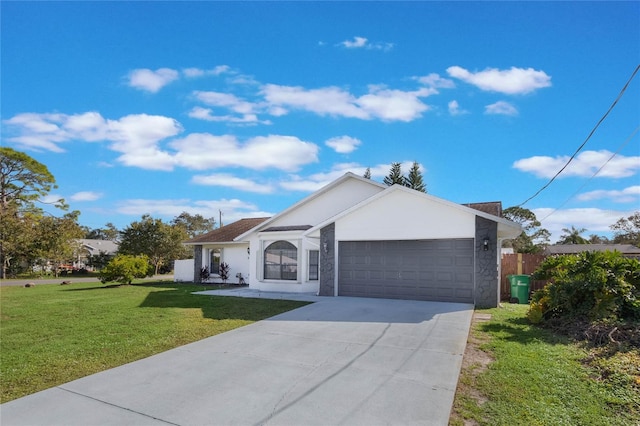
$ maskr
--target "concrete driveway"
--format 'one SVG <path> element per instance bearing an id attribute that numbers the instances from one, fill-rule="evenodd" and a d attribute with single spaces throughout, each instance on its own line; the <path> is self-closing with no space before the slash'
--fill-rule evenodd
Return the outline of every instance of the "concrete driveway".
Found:
<path id="1" fill-rule="evenodd" d="M 284 425 L 447 425 L 473 311 L 472 305 L 463 304 L 338 297 L 334 298 L 316 298 L 316 303 L 231 331 L 0 405 L 0 420 L 3 426 L 18 425 Z"/>

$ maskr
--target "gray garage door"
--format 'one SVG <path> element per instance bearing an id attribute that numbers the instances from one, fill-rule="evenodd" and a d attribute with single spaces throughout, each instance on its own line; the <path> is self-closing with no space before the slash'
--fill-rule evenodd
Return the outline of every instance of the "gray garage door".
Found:
<path id="1" fill-rule="evenodd" d="M 448 239 L 442 240 L 391 241 L 348 241 L 339 243 L 339 266 L 338 295 L 345 296 L 405 299 L 473 303 L 474 249 L 473 239 Z"/>

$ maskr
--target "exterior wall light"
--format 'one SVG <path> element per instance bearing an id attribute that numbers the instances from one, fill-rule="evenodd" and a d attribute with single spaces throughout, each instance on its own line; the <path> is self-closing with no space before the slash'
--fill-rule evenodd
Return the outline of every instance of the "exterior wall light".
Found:
<path id="1" fill-rule="evenodd" d="M 483 241 L 483 249 L 484 251 L 488 251 L 489 249 L 489 239 L 487 238 L 486 237 Z"/>
<path id="2" fill-rule="evenodd" d="M 324 254 L 327 254 L 328 252 L 328 244 L 329 243 L 325 242 L 323 244 L 323 250 Z"/>

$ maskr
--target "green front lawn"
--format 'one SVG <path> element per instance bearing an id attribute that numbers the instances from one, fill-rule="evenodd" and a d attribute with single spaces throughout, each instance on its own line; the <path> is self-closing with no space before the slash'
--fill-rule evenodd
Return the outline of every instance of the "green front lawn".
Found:
<path id="1" fill-rule="evenodd" d="M 193 291 L 204 290 L 200 285 L 147 282 L 129 286 L 105 286 L 99 283 L 61 285 L 38 285 L 34 288 L 12 287 L 0 287 L 0 304 L 1 310 L 0 333 L 1 342 L 0 375 L 1 402 L 5 402 L 91 374 L 111 368 L 214 335 L 305 305 L 303 302 L 192 295 Z"/>
<path id="2" fill-rule="evenodd" d="M 530 324 L 526 318 L 527 305 L 505 305 L 504 307 L 479 312 L 491 315 L 491 320 L 474 322 L 457 391 L 451 424 L 510 425 L 640 425 L 640 348 L 626 347 L 620 351 L 591 348 Z"/>

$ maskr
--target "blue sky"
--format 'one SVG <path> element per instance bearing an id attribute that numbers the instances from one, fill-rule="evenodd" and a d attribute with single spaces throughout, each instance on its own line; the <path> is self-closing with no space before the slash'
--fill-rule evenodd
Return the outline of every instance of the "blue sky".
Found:
<path id="1" fill-rule="evenodd" d="M 381 181 L 392 162 L 401 162 L 406 173 L 414 160 L 420 163 L 429 194 L 460 203 L 501 200 L 505 208 L 522 203 L 547 183 L 581 144 L 618 95 L 640 61 L 640 2 L 1 2 L 1 81 L 2 145 L 24 151 L 49 167 L 59 184 L 51 198 L 62 198 L 81 213 L 80 223 L 95 229 L 111 222 L 121 229 L 146 213 L 168 220 L 184 211 L 216 218 L 221 209 L 224 224 L 241 218 L 274 215 L 349 170 L 360 175 L 370 166 L 373 179 Z M 567 169 L 546 190 L 523 206 L 534 211 L 556 240 L 564 227 L 587 228 L 586 234 L 610 235 L 609 225 L 640 208 L 640 136 L 636 134 L 640 115 L 640 77 L 635 77 L 614 109 Z"/>

